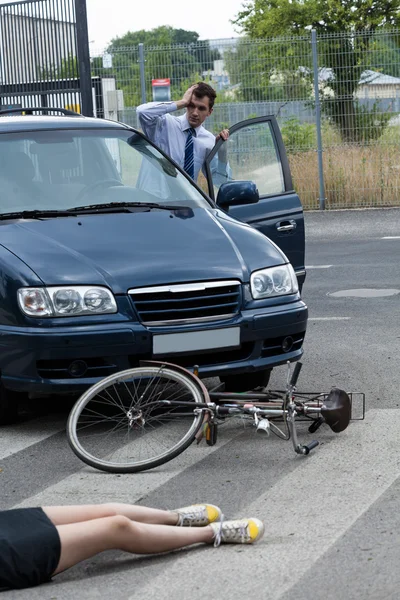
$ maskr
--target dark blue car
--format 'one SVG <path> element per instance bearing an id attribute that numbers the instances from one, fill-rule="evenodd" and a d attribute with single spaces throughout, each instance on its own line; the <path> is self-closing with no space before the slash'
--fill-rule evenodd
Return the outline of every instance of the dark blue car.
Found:
<path id="1" fill-rule="evenodd" d="M 66 110 L 62 116 L 1 116 L 0 121 L 0 424 L 15 419 L 20 398 L 63 393 L 78 393 L 110 373 L 138 365 L 144 359 L 166 360 L 191 368 L 198 364 L 201 377 L 219 375 L 229 388 L 239 391 L 266 384 L 273 366 L 300 359 L 307 321 L 307 309 L 299 293 L 304 280 L 304 224 L 301 204 L 292 186 L 288 163 L 278 127 L 273 116 L 248 120 L 231 127 L 229 142 L 219 142 L 209 157 L 206 177 L 199 187 L 139 132 L 119 123 L 71 115 Z M 222 146 L 230 166 L 231 179 L 218 187 L 212 179 L 210 163 Z"/>

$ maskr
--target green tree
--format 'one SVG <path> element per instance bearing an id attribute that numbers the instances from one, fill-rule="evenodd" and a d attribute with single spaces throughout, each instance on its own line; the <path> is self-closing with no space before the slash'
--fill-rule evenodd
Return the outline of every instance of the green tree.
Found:
<path id="1" fill-rule="evenodd" d="M 208 41 L 200 41 L 198 32 L 193 31 L 189 31 L 181 29 L 176 29 L 170 26 L 161 26 L 148 31 L 144 30 L 133 32 L 128 32 L 123 36 L 115 38 L 112 41 L 107 51 L 112 52 L 118 48 L 137 47 L 139 43 L 143 43 L 146 48 L 157 49 L 161 46 L 176 46 L 182 46 L 180 56 L 185 55 L 191 56 L 200 66 L 202 71 L 212 68 L 214 60 L 221 58 L 217 49 L 211 49 Z"/>
<path id="2" fill-rule="evenodd" d="M 145 78 L 147 97 L 151 100 L 151 80 L 159 78 L 169 78 L 171 82 L 171 92 L 173 97 L 179 97 L 194 82 L 202 79 L 202 73 L 213 68 L 213 62 L 221 57 L 218 50 L 211 49 L 208 41 L 200 41 L 198 33 L 168 26 L 162 26 L 151 30 L 129 31 L 124 36 L 113 38 L 107 50 L 113 57 L 113 69 L 103 70 L 101 57 L 95 58 L 93 62 L 93 71 L 97 74 L 115 75 L 118 87 L 124 91 L 125 104 L 135 106 L 141 102 L 139 58 L 138 53 L 138 46 L 141 42 L 144 46 L 145 58 Z"/>
<path id="3" fill-rule="evenodd" d="M 193 31 L 188 31 L 181 29 L 176 29 L 169 26 L 161 26 L 151 30 L 141 30 L 133 32 L 129 31 L 125 34 L 123 36 L 112 39 L 108 49 L 109 53 L 117 48 L 123 48 L 135 46 L 142 42 L 145 46 L 156 46 L 176 44 L 191 44 L 197 42 L 200 35 Z"/>
<path id="4" fill-rule="evenodd" d="M 306 66 L 311 67 L 311 61 L 309 37 L 296 40 L 296 52 L 293 52 L 293 43 L 281 39 L 252 41 L 245 38 L 239 41 L 236 47 L 224 52 L 224 61 L 232 83 L 238 86 L 236 98 L 245 102 L 258 101 L 281 101 L 305 99 L 309 99 L 312 91 L 310 69 L 305 69 Z"/>
<path id="5" fill-rule="evenodd" d="M 387 33 L 375 35 L 374 36 L 370 43 L 369 50 L 365 58 L 365 67 L 372 70 L 396 77 L 400 77 L 400 62 L 399 35 L 393 32 L 389 31 Z"/>
<path id="6" fill-rule="evenodd" d="M 389 27 L 398 25 L 400 21 L 400 0 L 250 0 L 238 14 L 234 22 L 249 38 L 258 39 L 268 36 L 309 34 L 309 30 L 313 28 L 320 34 L 318 50 L 319 54 L 319 63 L 331 70 L 331 76 L 323 91 L 323 109 L 337 126 L 346 141 L 355 141 L 366 134 L 359 131 L 359 125 L 366 117 L 365 108 L 360 108 L 354 98 L 361 74 L 365 67 L 367 54 L 376 40 L 376 33 Z"/>
<path id="7" fill-rule="evenodd" d="M 140 80 L 140 74 L 138 61 L 139 59 L 137 47 L 132 47 L 117 51 L 113 53 L 112 68 L 103 69 L 103 57 L 93 57 L 91 70 L 93 75 L 108 77 L 110 76 L 115 77 L 117 88 L 123 90 L 124 94 L 124 100 L 125 106 L 136 106 L 141 103 Z"/>

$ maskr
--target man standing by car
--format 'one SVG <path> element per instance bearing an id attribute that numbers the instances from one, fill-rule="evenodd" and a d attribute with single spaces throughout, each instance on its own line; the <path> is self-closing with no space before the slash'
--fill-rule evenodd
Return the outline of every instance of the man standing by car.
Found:
<path id="1" fill-rule="evenodd" d="M 204 163 L 207 156 L 219 139 L 227 140 L 229 136 L 229 130 L 225 129 L 216 137 L 204 127 L 203 123 L 212 112 L 216 96 L 215 90 L 209 85 L 203 82 L 199 82 L 188 89 L 181 100 L 169 102 L 151 102 L 137 106 L 137 112 L 140 124 L 146 136 L 174 160 L 179 165 L 196 181 L 201 169 L 205 175 Z M 221 150 L 211 165 L 213 174 L 217 176 L 216 183 L 220 184 L 230 178 L 230 170 L 226 160 L 226 147 L 224 143 Z M 185 115 L 174 116 L 170 113 L 186 107 Z"/>

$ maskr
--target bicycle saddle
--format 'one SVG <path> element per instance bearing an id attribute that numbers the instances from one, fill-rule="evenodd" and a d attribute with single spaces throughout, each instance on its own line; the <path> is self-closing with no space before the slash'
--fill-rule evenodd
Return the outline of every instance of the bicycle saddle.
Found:
<path id="1" fill-rule="evenodd" d="M 346 429 L 349 424 L 351 417 L 351 404 L 349 396 L 345 391 L 335 388 L 327 396 L 321 409 L 321 414 L 325 421 L 334 432 L 338 433 Z"/>

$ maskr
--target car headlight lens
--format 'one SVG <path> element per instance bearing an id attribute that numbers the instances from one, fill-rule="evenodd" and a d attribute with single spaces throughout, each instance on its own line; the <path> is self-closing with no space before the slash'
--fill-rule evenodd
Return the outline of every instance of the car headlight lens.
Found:
<path id="1" fill-rule="evenodd" d="M 253 272 L 250 279 L 250 286 L 252 295 L 254 299 L 260 299 L 284 295 L 296 293 L 298 292 L 298 285 L 297 278 L 292 265 L 286 264 L 278 267 L 274 267 Z"/>
<path id="2" fill-rule="evenodd" d="M 115 299 L 111 291 L 104 287 L 90 286 L 62 286 L 58 287 L 36 288 L 22 288 L 18 290 L 18 303 L 23 313 L 29 316 L 39 317 L 58 316 L 76 316 L 117 313 L 117 307 Z"/>
<path id="3" fill-rule="evenodd" d="M 66 314 L 74 314 L 81 311 L 81 301 L 82 299 L 80 294 L 77 290 L 73 289 L 60 289 L 54 293 L 52 298 L 55 312 L 61 315 Z"/>
<path id="4" fill-rule="evenodd" d="M 88 310 L 94 313 L 105 313 L 112 312 L 113 305 L 114 299 L 108 290 L 99 288 L 94 288 L 87 291 L 84 296 L 84 304 Z"/>

